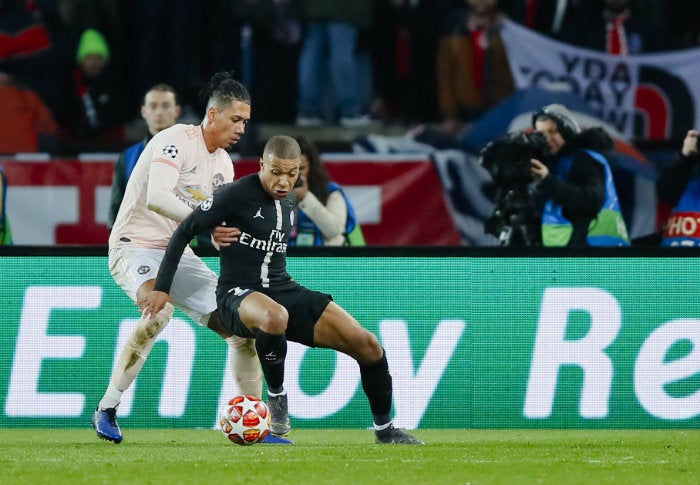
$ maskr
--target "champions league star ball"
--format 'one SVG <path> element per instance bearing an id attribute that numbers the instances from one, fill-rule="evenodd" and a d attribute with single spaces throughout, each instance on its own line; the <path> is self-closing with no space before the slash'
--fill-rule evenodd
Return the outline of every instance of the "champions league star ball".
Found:
<path id="1" fill-rule="evenodd" d="M 270 414 L 266 404 L 257 397 L 250 395 L 240 395 L 231 399 L 223 408 L 220 415 L 220 421 L 221 429 L 225 436 L 231 441 L 239 445 L 251 445 L 260 442 L 269 434 Z"/>

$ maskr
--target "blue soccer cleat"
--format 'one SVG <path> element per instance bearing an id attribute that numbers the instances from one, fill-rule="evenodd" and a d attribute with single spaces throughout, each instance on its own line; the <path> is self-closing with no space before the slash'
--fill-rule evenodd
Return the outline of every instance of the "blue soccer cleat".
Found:
<path id="1" fill-rule="evenodd" d="M 92 419 L 92 424 L 99 438 L 119 444 L 122 441 L 123 437 L 116 419 L 116 408 L 101 409 L 97 408 L 94 413 Z"/>
<path id="2" fill-rule="evenodd" d="M 275 444 L 292 445 L 296 443 L 288 439 L 281 437 L 275 435 L 269 432 L 266 437 L 258 443 L 265 444 Z"/>

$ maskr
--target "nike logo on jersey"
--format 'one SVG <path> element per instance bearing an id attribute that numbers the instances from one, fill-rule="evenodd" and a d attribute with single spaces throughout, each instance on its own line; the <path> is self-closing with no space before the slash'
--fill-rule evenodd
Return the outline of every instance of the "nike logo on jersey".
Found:
<path id="1" fill-rule="evenodd" d="M 266 360 L 271 362 L 276 360 L 277 358 L 277 357 L 274 351 L 271 351 L 265 355 L 265 358 Z"/>
<path id="2" fill-rule="evenodd" d="M 261 207 L 259 207 L 259 208 L 255 215 L 254 214 L 254 219 L 257 218 L 265 219 L 261 212 Z"/>

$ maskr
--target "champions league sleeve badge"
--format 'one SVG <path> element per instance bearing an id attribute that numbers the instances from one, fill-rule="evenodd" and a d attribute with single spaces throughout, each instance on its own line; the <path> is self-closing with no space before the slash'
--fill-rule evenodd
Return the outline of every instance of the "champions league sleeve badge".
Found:
<path id="1" fill-rule="evenodd" d="M 172 160 L 174 160 L 177 156 L 179 152 L 178 151 L 177 147 L 174 145 L 170 144 L 170 145 L 165 146 L 162 150 L 163 155 L 168 158 Z"/>
<path id="2" fill-rule="evenodd" d="M 213 202 L 213 196 L 209 196 L 205 201 L 201 203 L 200 207 L 202 211 L 207 211 L 211 209 Z"/>

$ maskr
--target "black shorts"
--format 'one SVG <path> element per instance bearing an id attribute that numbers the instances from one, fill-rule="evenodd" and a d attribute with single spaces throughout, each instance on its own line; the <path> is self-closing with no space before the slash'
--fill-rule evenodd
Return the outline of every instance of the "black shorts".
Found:
<path id="1" fill-rule="evenodd" d="M 268 296 L 278 303 L 285 307 L 289 315 L 289 319 L 286 332 L 287 340 L 297 342 L 309 347 L 315 347 L 313 339 L 315 325 L 328 305 L 333 299 L 331 295 L 311 290 L 298 284 L 293 286 L 287 286 L 281 290 L 273 289 L 259 289 L 251 290 L 260 292 Z M 241 320 L 239 316 L 238 309 L 241 303 L 251 292 L 244 289 L 235 293 L 231 291 L 219 299 L 219 311 L 224 325 L 236 335 L 247 338 L 254 338 L 254 336 Z"/>

